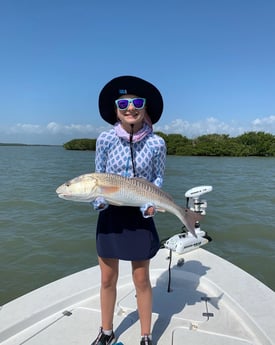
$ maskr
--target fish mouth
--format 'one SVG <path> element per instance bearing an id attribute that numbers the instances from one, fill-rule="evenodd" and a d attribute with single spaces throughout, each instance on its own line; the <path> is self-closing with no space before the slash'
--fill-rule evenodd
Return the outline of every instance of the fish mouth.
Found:
<path id="1" fill-rule="evenodd" d="M 63 191 L 62 190 L 61 188 L 57 188 L 56 191 L 58 197 L 64 199 L 68 199 L 72 196 L 71 195 Z"/>
<path id="2" fill-rule="evenodd" d="M 84 202 L 90 202 L 90 200 L 82 195 L 77 195 L 67 194 L 63 192 L 58 193 L 57 191 L 57 196 L 62 199 L 73 201 Z"/>
<path id="3" fill-rule="evenodd" d="M 70 198 L 70 195 L 62 193 L 59 193 L 57 192 L 58 197 L 63 199 L 67 199 Z"/>

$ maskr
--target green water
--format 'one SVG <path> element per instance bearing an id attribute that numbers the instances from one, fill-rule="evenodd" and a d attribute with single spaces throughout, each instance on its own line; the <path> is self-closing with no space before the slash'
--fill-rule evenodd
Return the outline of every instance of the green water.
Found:
<path id="1" fill-rule="evenodd" d="M 0 253 L 1 257 L 0 264 L 0 306 L 12 299 L 54 280 L 88 267 L 97 263 L 95 247 L 95 229 L 97 214 L 89 205 L 61 200 L 56 195 L 55 190 L 58 185 L 75 176 L 94 170 L 94 152 L 67 151 L 60 147 L 0 147 Z M 246 270 L 275 291 L 275 229 L 274 220 L 275 200 L 273 184 L 275 177 L 275 158 L 226 158 L 204 157 L 180 157 L 168 156 L 166 174 L 163 188 L 175 197 L 176 202 L 185 206 L 184 194 L 187 189 L 202 184 L 213 185 L 214 190 L 205 196 L 208 202 L 207 215 L 201 226 L 213 237 L 213 242 L 207 244 L 204 248 L 224 258 Z M 161 239 L 180 231 L 181 225 L 175 216 L 168 214 L 157 214 L 155 219 Z"/>

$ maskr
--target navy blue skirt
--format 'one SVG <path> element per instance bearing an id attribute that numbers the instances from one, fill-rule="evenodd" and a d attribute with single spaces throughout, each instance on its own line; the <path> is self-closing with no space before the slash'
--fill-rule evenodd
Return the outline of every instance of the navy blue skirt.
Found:
<path id="1" fill-rule="evenodd" d="M 100 212 L 98 217 L 96 242 L 98 255 L 103 258 L 115 258 L 123 260 L 136 261 L 149 259 L 155 256 L 160 247 L 160 243 L 158 234 L 152 217 L 150 218 L 144 218 L 139 208 L 125 206 L 115 206 L 109 205 L 109 207 L 103 211 Z"/>

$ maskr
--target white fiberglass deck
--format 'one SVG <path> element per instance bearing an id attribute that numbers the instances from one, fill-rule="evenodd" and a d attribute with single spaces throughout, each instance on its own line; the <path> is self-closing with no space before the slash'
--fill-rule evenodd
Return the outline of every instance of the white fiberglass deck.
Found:
<path id="1" fill-rule="evenodd" d="M 181 257 L 173 254 L 171 268 L 171 292 L 167 292 L 168 280 L 169 251 L 163 248 L 151 262 L 151 279 L 153 287 L 153 344 L 164 345 L 202 344 L 207 345 L 275 345 L 275 293 L 250 275 L 222 259 L 202 249 L 198 249 L 183 256 L 185 262 L 182 266 L 176 264 Z M 100 276 L 98 265 L 60 280 L 32 292 L 1 307 L 0 312 L 0 344 L 5 345 L 70 345 L 74 344 L 89 345 L 97 335 L 100 324 L 99 288 Z M 114 330 L 119 341 L 126 345 L 139 345 L 140 334 L 134 289 L 131 278 L 130 262 L 121 262 L 117 305 L 114 321 Z"/>

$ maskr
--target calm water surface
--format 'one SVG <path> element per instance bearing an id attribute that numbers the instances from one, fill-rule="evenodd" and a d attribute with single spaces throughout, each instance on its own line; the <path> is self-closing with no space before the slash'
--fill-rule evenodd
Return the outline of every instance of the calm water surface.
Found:
<path id="1" fill-rule="evenodd" d="M 0 253 L 1 257 L 0 266 L 0 306 L 14 298 L 54 280 L 88 267 L 97 263 L 95 247 L 95 229 L 97 214 L 89 205 L 61 200 L 56 195 L 55 190 L 58 185 L 75 176 L 94 170 L 94 152 L 67 151 L 60 147 L 0 147 Z M 275 200 L 273 184 L 275 179 L 275 158 L 221 158 L 199 157 L 180 157 L 168 156 L 164 189 L 171 193 L 179 204 L 185 205 L 184 193 L 187 189 L 202 184 L 213 185 L 213 191 L 205 196 L 208 202 L 207 215 L 201 227 L 213 237 L 213 242 L 207 244 L 204 248 L 226 259 L 242 268 L 275 290 Z M 180 231 L 181 225 L 175 216 L 168 214 L 158 214 L 155 218 L 161 238 L 165 238 Z"/>

